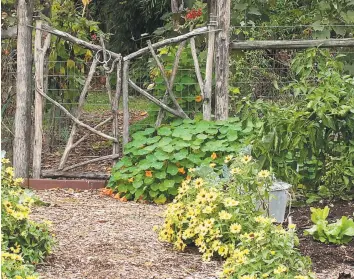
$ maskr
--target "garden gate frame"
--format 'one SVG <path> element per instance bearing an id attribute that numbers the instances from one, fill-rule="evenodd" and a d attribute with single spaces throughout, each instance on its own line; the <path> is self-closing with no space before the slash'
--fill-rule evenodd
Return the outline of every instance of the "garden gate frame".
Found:
<path id="1" fill-rule="evenodd" d="M 302 49 L 314 47 L 354 47 L 354 39 L 337 39 L 286 41 L 247 41 L 229 42 L 230 20 L 230 0 L 213 0 L 210 7 L 210 14 L 208 26 L 195 29 L 188 33 L 152 44 L 148 40 L 148 46 L 125 56 L 105 49 L 103 38 L 101 38 L 101 45 L 95 45 L 75 37 L 65 32 L 53 28 L 38 20 L 35 27 L 36 31 L 35 44 L 35 107 L 33 159 L 33 178 L 48 177 L 66 177 L 104 179 L 108 178 L 108 174 L 80 174 L 70 173 L 66 171 L 94 162 L 110 159 L 116 159 L 120 156 L 119 152 L 118 105 L 120 98 L 122 98 L 123 112 L 123 129 L 122 138 L 123 148 L 129 139 L 129 113 L 128 90 L 129 86 L 160 107 L 159 114 L 155 125 L 160 126 L 165 111 L 182 118 L 188 118 L 187 114 L 180 107 L 172 90 L 176 73 L 178 68 L 179 59 L 187 40 L 189 40 L 194 63 L 195 71 L 203 101 L 203 119 L 211 121 L 211 105 L 213 68 L 215 68 L 215 119 L 219 120 L 228 119 L 228 95 L 229 49 L 248 50 L 271 49 Z M 96 53 L 84 86 L 81 92 L 78 107 L 74 115 L 45 93 L 43 73 L 46 52 L 49 47 L 51 34 L 90 50 Z M 74 123 L 64 152 L 57 170 L 41 172 L 43 97 L 63 111 Z M 95 68 L 99 63 L 103 63 L 106 75 L 110 73 L 116 68 L 117 84 L 113 96 L 108 81 L 106 84 L 111 103 L 112 116 L 97 125 L 93 128 L 79 120 L 80 116 Z M 165 95 L 159 100 L 137 85 L 129 77 L 129 64 L 132 59 L 150 52 L 153 57 L 163 77 L 166 88 Z M 85 128 L 90 132 L 113 141 L 113 150 L 111 155 L 100 157 L 70 166 L 64 167 L 70 151 L 88 136 L 88 133 L 74 143 L 74 137 L 78 126 Z M 174 43 L 179 43 L 170 79 L 168 79 L 164 68 L 154 50 Z M 195 36 L 208 34 L 208 47 L 205 79 L 202 78 L 195 46 Z M 100 132 L 97 128 L 113 119 L 113 136 Z M 114 59 L 110 67 L 107 66 L 108 56 Z M 167 105 L 168 98 L 172 100 L 173 108 Z M 103 61 L 99 61 L 98 55 L 101 51 L 103 55 Z M 17 156 L 16 149 L 13 157 Z"/>

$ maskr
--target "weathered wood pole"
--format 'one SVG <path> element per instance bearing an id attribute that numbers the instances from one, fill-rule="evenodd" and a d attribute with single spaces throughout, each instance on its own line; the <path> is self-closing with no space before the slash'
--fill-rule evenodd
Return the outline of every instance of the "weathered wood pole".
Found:
<path id="1" fill-rule="evenodd" d="M 216 9 L 216 4 L 215 0 L 208 2 L 208 10 L 210 11 L 208 29 L 209 27 L 208 40 L 208 45 L 207 56 L 206 67 L 204 87 L 203 112 L 203 120 L 211 120 L 211 116 L 212 112 L 211 108 L 212 92 L 212 88 L 213 66 L 214 58 L 215 36 L 215 28 L 217 24 L 215 15 Z"/>
<path id="2" fill-rule="evenodd" d="M 112 99 L 112 114 L 113 118 L 112 129 L 113 137 L 115 137 L 118 141 L 115 143 L 113 143 L 113 149 L 112 154 L 119 154 L 119 128 L 118 113 L 119 101 L 122 91 L 122 60 L 121 58 L 118 62 L 117 67 L 117 73 L 116 71 L 117 77 L 116 90 L 114 95 Z"/>
<path id="3" fill-rule="evenodd" d="M 216 42 L 215 65 L 216 85 L 215 92 L 215 116 L 216 120 L 224 120 L 228 118 L 228 86 L 229 64 L 229 40 L 230 18 L 230 0 L 218 0 L 216 9 L 217 13 L 218 29 L 221 29 L 216 36 Z"/>
<path id="4" fill-rule="evenodd" d="M 35 91 L 34 114 L 34 128 L 33 157 L 33 161 L 32 178 L 40 178 L 41 172 L 41 164 L 42 146 L 43 132 L 42 128 L 43 112 L 43 98 L 38 91 L 39 90 L 45 91 L 45 85 L 44 78 L 44 66 L 46 53 L 49 47 L 50 43 L 50 34 L 46 34 L 46 39 L 42 48 L 42 38 L 43 32 L 40 30 L 42 25 L 42 21 L 37 21 L 36 24 L 35 44 L 34 51 L 35 73 Z"/>
<path id="5" fill-rule="evenodd" d="M 128 89 L 129 69 L 129 60 L 128 60 L 124 62 L 123 66 L 122 87 L 122 94 L 123 114 L 123 150 L 125 144 L 128 143 L 129 139 L 129 109 L 128 104 L 129 100 L 128 97 L 128 93 L 129 87 Z"/>
<path id="6" fill-rule="evenodd" d="M 15 130 L 14 136 L 13 155 L 14 177 L 29 177 L 30 143 L 31 115 L 31 96 L 32 90 L 31 86 L 32 74 L 32 29 L 28 26 L 32 24 L 33 5 L 34 1 L 18 0 L 17 12 L 18 24 L 17 55 L 17 73 L 16 96 Z"/>

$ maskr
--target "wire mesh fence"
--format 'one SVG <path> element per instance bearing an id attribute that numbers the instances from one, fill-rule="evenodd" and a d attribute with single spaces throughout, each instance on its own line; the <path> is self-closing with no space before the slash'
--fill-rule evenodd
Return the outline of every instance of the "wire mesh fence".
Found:
<path id="1" fill-rule="evenodd" d="M 235 104 L 242 98 L 247 96 L 254 100 L 259 99 L 275 102 L 280 101 L 284 102 L 291 101 L 292 94 L 282 92 L 281 88 L 293 81 L 294 77 L 291 72 L 291 61 L 302 50 L 292 49 L 267 49 L 263 50 L 230 50 L 230 70 L 229 81 L 230 111 L 232 116 Z M 72 59 L 74 63 L 66 61 L 49 61 L 48 70 L 44 77 L 47 81 L 47 94 L 73 113 L 77 107 L 80 94 L 85 82 L 91 63 L 78 59 Z M 194 68 L 190 51 L 187 47 L 173 87 L 177 100 L 188 115 L 192 118 L 201 117 L 202 105 L 199 98 L 201 94 Z M 14 51 L 2 57 L 2 142 L 5 150 L 12 150 L 14 108 L 16 87 L 16 56 Z M 231 30 L 231 40 L 255 40 L 259 39 L 274 40 L 285 39 L 289 40 L 308 39 L 313 39 L 315 35 L 310 26 L 246 26 L 233 26 Z M 71 131 L 72 121 L 60 110 L 49 102 L 45 102 L 44 111 L 43 130 L 44 134 L 44 153 L 62 153 Z M 111 106 L 106 87 L 106 77 L 102 65 L 96 69 L 89 89 L 83 111 L 82 119 L 93 127 L 111 115 Z M 165 94 L 166 86 L 161 74 L 149 55 L 132 61 L 129 74 L 131 79 L 140 87 L 159 99 Z M 129 92 L 129 108 L 131 112 L 131 132 L 153 126 L 160 108 L 140 95 L 130 87 Z M 334 57 L 342 53 L 346 56 L 341 58 L 346 73 L 354 75 L 354 48 L 330 48 L 330 52 Z M 111 154 L 111 147 L 109 141 L 92 137 L 95 141 L 86 146 L 88 157 Z M 205 70 L 205 57 L 206 49 L 202 49 L 199 53 L 200 67 L 204 76 Z M 173 63 L 165 61 L 164 65 L 168 78 L 171 73 Z M 114 71 L 110 76 L 110 84 L 114 92 L 116 83 L 116 75 Z M 110 122 L 104 128 L 110 134 Z M 174 117 L 167 115 L 166 122 L 171 121 Z M 354 29 L 354 25 L 345 27 Z M 174 51 L 172 46 L 168 51 Z"/>

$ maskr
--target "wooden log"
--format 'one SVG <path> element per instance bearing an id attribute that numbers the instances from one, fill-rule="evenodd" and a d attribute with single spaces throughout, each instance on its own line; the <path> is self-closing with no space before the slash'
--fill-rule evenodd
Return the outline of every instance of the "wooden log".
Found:
<path id="1" fill-rule="evenodd" d="M 76 164 L 69 166 L 63 169 L 64 172 L 78 167 L 83 166 L 88 164 L 93 163 L 104 160 L 115 159 L 119 157 L 119 154 L 114 154 L 110 155 L 104 156 L 101 157 L 89 160 Z"/>
<path id="2" fill-rule="evenodd" d="M 116 84 L 116 88 L 115 93 L 112 100 L 112 115 L 113 119 L 112 128 L 113 137 L 117 138 L 117 143 L 113 143 L 113 147 L 112 154 L 119 154 L 119 128 L 118 113 L 119 101 L 122 91 L 122 59 L 118 60 L 117 69 L 116 75 L 117 73 L 116 80 L 117 78 Z"/>
<path id="3" fill-rule="evenodd" d="M 128 105 L 129 99 L 129 94 L 128 90 L 129 90 L 128 86 L 129 74 L 129 60 L 128 60 L 123 63 L 123 67 L 122 88 L 122 93 L 123 113 L 123 132 L 122 136 L 123 140 L 123 147 L 124 149 L 124 145 L 128 143 L 129 139 L 129 103 Z"/>
<path id="4" fill-rule="evenodd" d="M 85 102 L 86 96 L 90 87 L 91 81 L 95 72 L 98 62 L 95 58 L 94 58 L 92 63 L 87 77 L 83 88 L 79 98 L 78 106 L 76 110 L 76 118 L 79 119 L 82 113 L 82 108 Z M 71 130 L 66 146 L 60 161 L 58 169 L 63 169 L 73 145 L 74 141 L 74 138 L 77 130 L 77 126 L 76 123 L 74 123 Z"/>
<path id="5" fill-rule="evenodd" d="M 184 118 L 182 114 L 176 110 L 173 109 L 169 107 L 165 104 L 151 95 L 149 93 L 142 89 L 129 79 L 128 84 L 134 89 L 151 101 L 155 103 L 157 105 L 174 115 L 178 117 Z"/>
<path id="6" fill-rule="evenodd" d="M 105 180 L 109 179 L 110 175 L 105 173 L 96 173 L 88 172 L 82 173 L 72 172 L 68 172 L 53 170 L 44 170 L 46 171 L 42 171 L 42 177 L 49 178 L 77 178 L 96 179 L 101 179 Z"/>
<path id="7" fill-rule="evenodd" d="M 179 45 L 179 46 L 177 50 L 176 55 L 173 66 L 169 83 L 170 83 L 170 87 L 173 88 L 175 78 L 178 68 L 180 57 L 184 48 L 186 41 L 182 41 Z M 156 122 L 155 123 L 155 127 L 159 127 L 160 126 L 165 115 L 165 110 L 161 108 L 160 109 L 157 118 Z M 168 97 L 168 91 L 166 90 L 162 100 L 163 103 L 167 105 Z"/>
<path id="8" fill-rule="evenodd" d="M 32 80 L 32 30 L 27 26 L 32 24 L 32 20 L 34 1 L 18 0 L 17 3 L 17 16 L 18 26 L 17 49 L 16 100 L 16 108 L 14 124 L 15 129 L 14 133 L 13 150 L 13 158 L 14 176 L 27 178 L 29 175 L 30 153 L 31 146 L 30 142 L 31 119 L 32 93 L 32 88 L 31 84 Z"/>
<path id="9" fill-rule="evenodd" d="M 215 100 L 215 116 L 216 120 L 224 120 L 228 118 L 228 86 L 229 64 L 229 44 L 230 12 L 230 0 L 219 0 L 217 7 L 217 14 L 218 26 L 221 30 L 216 37 L 216 50 L 215 73 L 216 77 Z"/>
<path id="10" fill-rule="evenodd" d="M 83 127 L 92 132 L 102 137 L 112 141 L 115 142 L 118 140 L 97 130 L 82 122 L 75 117 L 60 104 L 51 98 L 42 91 L 40 90 L 37 91 L 44 97 L 51 102 L 57 107 L 60 109 L 70 118 L 78 125 Z"/>
<path id="11" fill-rule="evenodd" d="M 78 140 L 72 145 L 72 149 L 73 149 L 84 140 L 91 134 L 87 133 Z M 95 129 L 100 128 L 98 127 L 102 126 L 108 122 L 112 120 L 112 116 L 110 117 L 96 125 L 94 128 Z"/>
<path id="12" fill-rule="evenodd" d="M 210 18 L 209 26 L 208 26 L 210 31 L 212 31 L 208 33 L 208 45 L 206 65 L 205 79 L 204 88 L 203 113 L 203 119 L 208 121 L 211 120 L 211 113 L 212 113 L 211 109 L 212 89 L 213 67 L 214 56 L 215 36 L 215 32 L 211 32 L 215 30 L 215 16 L 214 14 L 210 14 L 209 18 Z M 215 5 L 210 7 L 210 8 L 214 13 L 215 11 Z"/>
<path id="13" fill-rule="evenodd" d="M 178 43 L 187 40 L 192 37 L 199 35 L 204 34 L 208 32 L 208 28 L 206 27 L 200 27 L 202 28 L 195 29 L 192 31 L 186 34 L 181 35 L 173 38 L 168 39 L 152 44 L 152 49 L 157 49 L 172 43 Z M 138 57 L 148 52 L 149 52 L 149 47 L 146 47 L 128 55 L 123 58 L 124 61 L 130 60 L 134 58 Z"/>
<path id="14" fill-rule="evenodd" d="M 199 86 L 201 91 L 201 95 L 204 100 L 204 84 L 200 70 L 199 62 L 198 60 L 195 43 L 195 39 L 193 36 L 190 40 L 190 46 L 193 60 L 194 64 L 195 71 Z"/>
<path id="15" fill-rule="evenodd" d="M 37 91 L 39 87 L 40 90 L 44 90 L 44 64 L 45 56 L 50 44 L 50 35 L 48 33 L 42 48 L 42 31 L 36 29 L 34 53 L 35 57 L 34 59 L 35 63 L 35 89 L 34 118 L 34 127 L 33 160 L 32 174 L 33 178 L 40 178 L 41 170 L 42 141 L 43 137 L 42 123 L 43 117 L 43 98 Z M 43 23 L 37 20 L 36 25 L 39 29 Z"/>
<path id="16" fill-rule="evenodd" d="M 344 39 L 340 39 L 304 40 L 277 40 L 271 41 L 273 40 L 255 41 L 245 41 L 231 42 L 230 47 L 237 50 L 250 50 L 273 49 L 303 49 L 316 47 L 321 48 L 354 47 L 354 38 L 346 38 Z"/>
<path id="17" fill-rule="evenodd" d="M 153 57 L 159 68 L 164 80 L 167 90 L 172 101 L 175 106 L 177 111 L 185 118 L 188 118 L 187 114 L 185 114 L 183 110 L 178 103 L 174 94 L 171 87 L 165 71 L 163 66 L 159 60 L 152 46 L 150 41 L 148 41 L 148 46 Z"/>

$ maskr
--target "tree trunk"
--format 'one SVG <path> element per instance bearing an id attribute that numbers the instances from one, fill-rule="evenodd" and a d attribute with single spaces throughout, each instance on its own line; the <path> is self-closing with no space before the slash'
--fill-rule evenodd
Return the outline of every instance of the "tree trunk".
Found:
<path id="1" fill-rule="evenodd" d="M 215 116 L 216 120 L 224 120 L 228 118 L 228 85 L 229 63 L 229 38 L 230 16 L 230 0 L 219 0 L 217 4 L 217 13 L 218 29 L 222 29 L 220 30 L 216 37 L 216 43 L 215 50 L 216 48 L 215 66 L 216 82 L 215 95 L 216 99 L 215 110 Z"/>
<path id="2" fill-rule="evenodd" d="M 17 55 L 17 73 L 16 96 L 15 130 L 14 143 L 13 165 L 15 172 L 15 177 L 29 177 L 30 151 L 31 108 L 32 97 L 31 79 L 32 81 L 32 30 L 28 25 L 32 25 L 33 1 L 18 0 L 17 12 L 18 24 Z"/>

